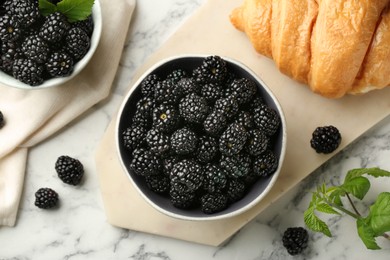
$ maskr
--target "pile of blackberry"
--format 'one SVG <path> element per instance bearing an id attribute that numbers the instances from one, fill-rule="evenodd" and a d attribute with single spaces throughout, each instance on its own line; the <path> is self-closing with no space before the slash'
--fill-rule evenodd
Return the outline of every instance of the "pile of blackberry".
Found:
<path id="1" fill-rule="evenodd" d="M 44 16 L 40 12 L 38 4 L 38 0 L 7 0 L 5 1 L 0 1 L 0 69 L 5 73 L 30 86 L 36 86 L 41 84 L 46 80 L 51 78 L 67 76 L 71 74 L 76 63 L 83 58 L 90 48 L 90 39 L 93 29 L 93 20 L 91 15 L 86 20 L 70 23 L 63 13 L 57 12 Z"/>
<path id="2" fill-rule="evenodd" d="M 255 182 L 271 176 L 278 167 L 278 159 L 274 152 L 274 144 L 281 122 L 278 113 L 264 102 L 256 84 L 253 80 L 236 76 L 233 72 L 233 68 L 220 56 L 209 56 L 202 59 L 191 72 L 178 68 L 173 69 L 166 74 L 150 74 L 140 84 L 141 97 L 135 106 L 135 113 L 129 117 L 127 128 L 121 133 L 123 145 L 129 150 L 131 171 L 144 178 L 147 186 L 162 196 L 167 196 L 175 207 L 183 209 L 199 209 L 206 214 L 212 214 L 224 210 L 231 204 L 243 198 Z"/>

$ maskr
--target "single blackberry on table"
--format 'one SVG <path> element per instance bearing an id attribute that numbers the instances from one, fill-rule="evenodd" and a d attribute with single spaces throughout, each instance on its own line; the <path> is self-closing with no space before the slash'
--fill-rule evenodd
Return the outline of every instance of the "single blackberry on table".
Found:
<path id="1" fill-rule="evenodd" d="M 204 168 L 204 175 L 203 188 L 206 192 L 211 193 L 221 192 L 226 186 L 226 185 L 228 181 L 227 175 L 225 170 L 216 165 L 212 164 L 207 164 Z"/>
<path id="2" fill-rule="evenodd" d="M 173 166 L 181 160 L 180 157 L 174 155 L 172 156 L 168 156 L 168 157 L 163 159 L 163 173 L 167 176 L 169 177 L 172 169 L 173 169 Z"/>
<path id="3" fill-rule="evenodd" d="M 44 40 L 37 35 L 33 35 L 28 37 L 23 41 L 22 46 L 22 51 L 26 57 L 38 63 L 45 63 L 47 60 L 49 53 L 49 47 Z"/>
<path id="4" fill-rule="evenodd" d="M 221 193 L 215 193 L 211 194 L 210 193 L 203 195 L 201 198 L 201 209 L 203 213 L 207 214 L 211 214 L 219 212 L 223 210 L 228 206 L 227 201 L 227 196 Z"/>
<path id="5" fill-rule="evenodd" d="M 0 19 L 0 37 L 1 41 L 6 42 L 10 42 L 18 40 L 21 36 L 23 32 L 22 33 L 22 28 L 18 18 L 17 17 L 5 14 L 6 15 L 1 16 Z"/>
<path id="6" fill-rule="evenodd" d="M 229 179 L 229 180 L 226 186 L 225 193 L 227 197 L 228 201 L 229 204 L 233 203 L 243 198 L 245 194 L 246 190 L 246 187 L 244 182 L 239 179 Z"/>
<path id="7" fill-rule="evenodd" d="M 239 105 L 238 103 L 232 95 L 231 97 L 223 98 L 216 100 L 214 107 L 214 110 L 219 112 L 226 116 L 229 119 L 233 118 L 239 111 Z"/>
<path id="8" fill-rule="evenodd" d="M 252 100 L 252 99 L 255 95 L 257 91 L 257 87 L 255 83 L 251 80 L 246 78 L 240 78 L 242 79 L 237 79 L 233 81 L 230 85 L 231 93 L 232 91 L 231 95 L 234 96 L 240 106 L 241 105 L 247 103 Z"/>
<path id="9" fill-rule="evenodd" d="M 223 93 L 223 89 L 221 84 L 211 83 L 207 83 L 201 86 L 201 96 L 205 98 L 208 103 L 208 104 L 213 105 L 215 102 L 217 100 L 221 98 L 222 98 Z"/>
<path id="10" fill-rule="evenodd" d="M 78 27 L 74 27 L 72 28 L 66 32 L 65 37 L 65 41 L 66 45 L 65 48 L 67 52 L 73 56 L 76 61 L 78 61 L 83 58 L 88 51 L 90 47 L 90 39 L 86 32 Z"/>
<path id="11" fill-rule="evenodd" d="M 42 209 L 47 209 L 52 208 L 56 206 L 59 199 L 58 193 L 52 189 L 48 188 L 39 188 L 35 193 L 35 206 L 36 206 Z"/>
<path id="12" fill-rule="evenodd" d="M 339 131 L 335 126 L 329 125 L 330 126 L 317 127 L 312 134 L 312 138 L 310 141 L 311 147 L 318 153 L 322 153 L 327 154 L 331 153 L 337 149 L 341 142 L 341 135 Z"/>
<path id="13" fill-rule="evenodd" d="M 92 15 L 89 15 L 86 19 L 79 21 L 73 23 L 72 25 L 73 27 L 77 27 L 85 31 L 89 37 L 91 37 L 93 32 L 94 26 L 93 18 Z"/>
<path id="14" fill-rule="evenodd" d="M 177 83 L 177 85 L 181 88 L 183 92 L 183 96 L 186 96 L 191 93 L 200 94 L 200 89 L 201 91 L 200 85 L 192 78 L 181 78 Z"/>
<path id="15" fill-rule="evenodd" d="M 156 193 L 162 194 L 166 194 L 169 192 L 170 188 L 170 180 L 168 176 L 161 174 L 157 174 L 159 175 L 155 175 L 147 176 L 145 177 L 145 181 L 148 188 L 152 191 Z"/>
<path id="16" fill-rule="evenodd" d="M 275 154 L 270 150 L 267 150 L 258 156 L 254 157 L 253 166 L 253 173 L 258 176 L 261 177 L 267 177 L 274 173 L 276 170 L 278 166 L 278 161 Z"/>
<path id="17" fill-rule="evenodd" d="M 3 126 L 4 128 L 5 122 L 5 120 L 2 112 L 0 110 L 0 130 Z"/>
<path id="18" fill-rule="evenodd" d="M 249 154 L 253 156 L 257 156 L 264 152 L 265 152 L 268 147 L 270 142 L 269 137 L 264 134 L 261 130 L 257 129 L 253 129 L 248 132 L 248 140 L 246 145 L 246 149 Z"/>
<path id="19" fill-rule="evenodd" d="M 155 103 L 153 98 L 149 97 L 143 97 L 137 102 L 136 107 L 136 111 L 140 113 L 141 113 L 147 117 L 148 117 L 152 118 L 153 114 L 153 111 L 155 107 Z"/>
<path id="20" fill-rule="evenodd" d="M 174 106 L 161 104 L 162 105 L 157 106 L 153 111 L 153 126 L 165 133 L 169 133 L 175 130 L 179 124 L 180 120 L 179 111 L 176 110 Z"/>
<path id="21" fill-rule="evenodd" d="M 224 156 L 224 154 L 220 160 L 220 167 L 226 171 L 229 178 L 237 179 L 238 178 L 245 178 L 249 175 L 251 171 L 252 161 L 249 155 L 244 153 L 240 153 L 233 156 Z"/>
<path id="22" fill-rule="evenodd" d="M 273 108 L 269 107 L 266 105 L 261 105 L 261 106 L 254 109 L 253 114 L 255 126 L 264 132 L 266 135 L 271 136 L 275 134 L 279 128 L 281 122 L 278 113 Z"/>
<path id="23" fill-rule="evenodd" d="M 73 58 L 68 54 L 65 52 L 53 52 L 49 57 L 46 63 L 45 62 L 46 71 L 53 77 L 64 77 L 69 75 L 72 73 L 74 66 Z"/>
<path id="24" fill-rule="evenodd" d="M 202 136 L 199 138 L 198 147 L 196 153 L 196 160 L 200 163 L 207 163 L 213 160 L 216 156 L 218 152 L 218 145 L 216 139 L 210 136 Z"/>
<path id="25" fill-rule="evenodd" d="M 175 83 L 177 83 L 182 79 L 188 76 L 186 75 L 188 74 L 185 70 L 181 69 L 176 69 L 174 70 L 170 73 L 168 74 L 166 78 L 173 81 Z"/>
<path id="26" fill-rule="evenodd" d="M 224 80 L 227 74 L 227 68 L 226 61 L 220 57 L 218 56 L 207 56 L 203 61 L 201 65 L 198 69 L 193 72 L 195 78 L 198 82 L 207 83 L 222 83 Z"/>
<path id="27" fill-rule="evenodd" d="M 171 186 L 176 190 L 181 193 L 194 192 L 198 190 L 202 186 L 203 182 L 204 176 L 203 168 L 197 163 L 192 160 L 184 159 L 173 166 L 170 176 L 171 182 Z"/>
<path id="28" fill-rule="evenodd" d="M 173 206 L 177 208 L 183 209 L 187 209 L 191 208 L 195 206 L 197 201 L 197 197 L 195 192 L 189 192 L 181 193 L 173 188 L 171 187 L 169 194 L 170 196 L 170 200 Z"/>
<path id="29" fill-rule="evenodd" d="M 154 99 L 154 91 L 156 87 L 157 84 L 160 80 L 159 76 L 155 74 L 150 74 L 142 80 L 141 85 L 141 92 L 144 97 L 153 97 Z"/>
<path id="30" fill-rule="evenodd" d="M 67 184 L 74 185 L 78 185 L 81 181 L 82 178 L 84 174 L 84 168 L 81 162 L 77 159 L 67 156 L 60 156 L 57 160 L 55 164 L 55 169 L 59 178 L 65 183 Z"/>
<path id="31" fill-rule="evenodd" d="M 3 5 L 8 13 L 18 18 L 21 23 L 22 27 L 28 27 L 30 26 L 37 21 L 40 17 L 40 12 L 38 6 L 38 1 L 32 0 L 7 0 Z"/>
<path id="32" fill-rule="evenodd" d="M 209 111 L 209 107 L 205 99 L 205 98 L 199 96 L 194 93 L 191 93 L 183 98 L 180 102 L 179 105 L 179 111 L 181 116 L 186 122 L 191 123 L 195 123 L 199 124 L 203 123 L 203 122 L 207 116 Z"/>
<path id="33" fill-rule="evenodd" d="M 248 137 L 248 134 L 245 128 L 240 124 L 236 123 L 231 123 L 227 128 L 222 134 L 219 139 L 219 151 L 223 154 L 229 156 L 231 156 L 239 153 L 243 148 L 244 147 Z"/>
<path id="34" fill-rule="evenodd" d="M 154 90 L 154 98 L 156 103 L 159 104 L 167 104 L 176 105 L 180 100 L 183 96 L 183 92 L 181 88 L 175 83 L 171 80 L 165 80 L 157 82 L 157 83 Z"/>
<path id="35" fill-rule="evenodd" d="M 308 244 L 308 240 L 309 236 L 307 230 L 302 227 L 289 227 L 283 234 L 283 235 L 282 239 L 283 245 L 287 250 L 287 252 L 291 255 L 297 255 L 303 252 L 303 250 L 307 248 Z"/>
<path id="36" fill-rule="evenodd" d="M 214 111 L 208 115 L 205 119 L 203 123 L 203 127 L 205 132 L 210 135 L 213 136 L 219 136 L 225 129 L 227 127 L 228 121 L 225 115 L 217 111 Z"/>
<path id="37" fill-rule="evenodd" d="M 125 147 L 131 151 L 143 146 L 145 143 L 145 139 L 147 131 L 146 129 L 141 126 L 137 125 L 132 125 L 124 130 L 122 134 L 123 144 Z"/>
<path id="38" fill-rule="evenodd" d="M 196 151 L 198 143 L 198 139 L 195 133 L 188 128 L 184 127 L 177 130 L 171 135 L 171 147 L 174 152 L 179 155 L 185 155 L 190 154 Z"/>
<path id="39" fill-rule="evenodd" d="M 149 130 L 146 136 L 146 141 L 151 151 L 157 155 L 161 156 L 167 153 L 170 149 L 170 139 L 169 135 L 162 133 L 162 132 L 152 128 L 153 129 Z"/>
<path id="40" fill-rule="evenodd" d="M 132 160 L 130 164 L 130 169 L 131 169 L 138 175 L 146 177 L 146 176 L 157 175 L 161 173 L 162 171 L 162 163 L 161 159 L 156 156 L 153 152 L 144 148 L 139 148 L 135 150 L 134 151 L 132 155 L 133 156 Z"/>
<path id="41" fill-rule="evenodd" d="M 12 73 L 13 77 L 31 86 L 35 86 L 41 84 L 43 81 L 43 66 L 40 65 L 29 59 L 16 59 L 13 64 Z"/>
<path id="42" fill-rule="evenodd" d="M 249 130 L 253 128 L 254 126 L 254 122 L 252 114 L 248 111 L 241 110 L 236 117 L 235 122 L 240 124 L 244 126 L 246 130 Z"/>
<path id="43" fill-rule="evenodd" d="M 45 17 L 45 20 L 39 31 L 39 36 L 43 39 L 48 42 L 58 42 L 64 37 L 65 33 L 69 30 L 71 26 L 67 19 L 65 15 L 59 12 L 54 12 Z"/>

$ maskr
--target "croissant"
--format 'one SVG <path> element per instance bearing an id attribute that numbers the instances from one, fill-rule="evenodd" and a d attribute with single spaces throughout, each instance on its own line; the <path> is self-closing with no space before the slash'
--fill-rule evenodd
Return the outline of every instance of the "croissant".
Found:
<path id="1" fill-rule="evenodd" d="M 234 27 L 246 34 L 257 52 L 273 59 L 276 65 L 281 72 L 298 81 L 306 84 L 316 93 L 329 98 L 339 98 L 347 94 L 362 94 L 374 89 L 381 89 L 390 85 L 390 0 L 244 0 L 243 4 L 233 10 L 230 15 L 230 20 Z"/>

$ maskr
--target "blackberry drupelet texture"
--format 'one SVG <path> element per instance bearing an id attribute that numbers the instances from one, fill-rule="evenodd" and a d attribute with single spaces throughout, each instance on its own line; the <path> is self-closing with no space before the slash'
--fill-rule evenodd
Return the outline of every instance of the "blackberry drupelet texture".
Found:
<path id="1" fill-rule="evenodd" d="M 68 53 L 73 56 L 76 61 L 78 61 L 83 58 L 88 51 L 90 47 L 90 39 L 86 32 L 81 29 L 77 27 L 74 27 L 67 31 L 65 35 L 65 41 L 66 45 L 65 48 Z"/>
<path id="2" fill-rule="evenodd" d="M 131 169 L 138 175 L 146 177 L 147 176 L 156 175 L 161 173 L 162 171 L 162 162 L 160 158 L 156 156 L 153 152 L 144 148 L 139 148 L 133 151 L 132 160 L 130 164 L 130 169 Z"/>
<path id="3" fill-rule="evenodd" d="M 274 153 L 270 150 L 267 150 L 261 154 L 260 155 L 255 157 L 253 164 L 253 170 L 254 174 L 260 177 L 267 177 L 274 173 L 276 170 L 278 166 L 278 161 Z"/>
<path id="4" fill-rule="evenodd" d="M 190 123 L 195 123 L 202 124 L 205 119 L 207 116 L 209 111 L 209 107 L 205 98 L 202 97 L 195 94 L 196 93 L 191 93 L 183 98 L 180 102 L 179 105 L 179 109 L 181 117 L 187 122 Z"/>
<path id="5" fill-rule="evenodd" d="M 227 129 L 223 132 L 219 139 L 219 151 L 223 154 L 229 156 L 231 156 L 239 153 L 243 148 L 247 140 L 248 136 L 248 134 L 246 130 L 241 124 L 234 123 L 230 125 L 229 125 Z"/>
<path id="6" fill-rule="evenodd" d="M 289 227 L 284 233 L 282 239 L 283 245 L 287 250 L 290 255 L 297 255 L 303 252 L 303 250 L 307 248 L 308 244 L 308 240 L 309 236 L 307 230 L 301 227 Z"/>
<path id="7" fill-rule="evenodd" d="M 35 193 L 35 206 L 36 206 L 42 209 L 47 209 L 52 208 L 56 206 L 59 199 L 58 193 L 52 189 L 48 188 L 39 188 Z"/>
<path id="8" fill-rule="evenodd" d="M 67 19 L 65 15 L 59 12 L 54 12 L 45 17 L 45 20 L 39 31 L 39 36 L 43 39 L 48 42 L 58 42 L 62 40 L 65 34 L 70 28 L 71 26 Z"/>
<path id="9" fill-rule="evenodd" d="M 179 155 L 185 155 L 190 154 L 196 151 L 198 143 L 198 139 L 195 133 L 188 128 L 182 128 L 177 130 L 172 134 L 171 139 L 171 147 L 174 152 Z"/>
<path id="10" fill-rule="evenodd" d="M 124 130 L 122 134 L 123 143 L 125 147 L 131 151 L 143 146 L 145 143 L 145 138 L 147 133 L 146 129 L 141 126 L 137 125 L 132 125 Z"/>
<path id="11" fill-rule="evenodd" d="M 338 129 L 331 125 L 330 126 L 318 127 L 315 130 L 312 134 L 312 138 L 310 141 L 311 147 L 318 153 L 322 153 L 327 154 L 331 153 L 337 149 L 341 142 L 341 135 Z"/>
<path id="12" fill-rule="evenodd" d="M 71 56 L 65 52 L 63 51 L 61 52 L 53 52 L 49 57 L 46 63 L 45 62 L 46 70 L 52 77 L 62 77 L 70 75 L 72 73 L 74 66 L 74 62 Z"/>
<path id="13" fill-rule="evenodd" d="M 84 168 L 81 162 L 78 160 L 74 158 L 67 156 L 60 156 L 57 160 L 55 164 L 55 169 L 59 178 L 65 183 L 68 184 L 72 185 L 76 185 L 80 184 L 81 181 L 84 174 Z"/>
<path id="14" fill-rule="evenodd" d="M 225 194 L 219 193 L 212 193 L 214 194 L 207 193 L 201 197 L 201 210 L 206 214 L 211 214 L 219 212 L 223 210 L 228 206 L 227 202 L 227 198 Z"/>
<path id="15" fill-rule="evenodd" d="M 42 83 L 43 81 L 43 66 L 40 65 L 33 61 L 29 59 L 18 59 L 13 62 L 12 73 L 14 77 L 22 82 L 27 84 L 31 86 L 36 86 Z"/>
<path id="16" fill-rule="evenodd" d="M 198 190 L 202 186 L 204 177 L 204 173 L 202 167 L 197 163 L 192 160 L 185 159 L 174 165 L 170 175 L 171 181 L 171 186 L 181 194 L 190 192 L 194 192 Z"/>

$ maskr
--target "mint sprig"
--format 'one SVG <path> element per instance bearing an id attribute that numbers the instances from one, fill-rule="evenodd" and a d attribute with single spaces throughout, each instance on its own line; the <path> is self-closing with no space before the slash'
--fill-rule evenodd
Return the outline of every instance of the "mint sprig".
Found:
<path id="1" fill-rule="evenodd" d="M 55 12 L 59 12 L 64 14 L 67 18 L 69 22 L 73 22 L 85 20 L 92 12 L 92 8 L 95 0 L 63 0 L 57 3 L 56 5 L 47 0 L 39 0 L 39 8 L 41 13 L 45 16 Z"/>
<path id="2" fill-rule="evenodd" d="M 307 210 L 304 212 L 304 220 L 307 227 L 316 232 L 320 232 L 330 237 L 332 236 L 328 225 L 317 216 L 315 212 L 340 215 L 344 213 L 356 219 L 357 231 L 360 238 L 368 249 L 380 249 L 376 241 L 376 237 L 383 237 L 390 240 L 390 236 L 385 233 L 390 231 L 390 192 L 383 192 L 379 194 L 376 201 L 370 208 L 368 215 L 364 217 L 359 213 L 352 200 L 352 196 L 362 201 L 370 188 L 370 181 L 362 175 L 367 175 L 375 177 L 390 177 L 390 172 L 377 168 L 360 168 L 351 170 L 347 174 L 342 185 L 329 187 L 324 184 L 320 185 L 314 193 L 313 191 L 312 199 Z M 351 205 L 352 211 L 347 209 L 342 201 L 343 197 L 347 199 Z"/>

